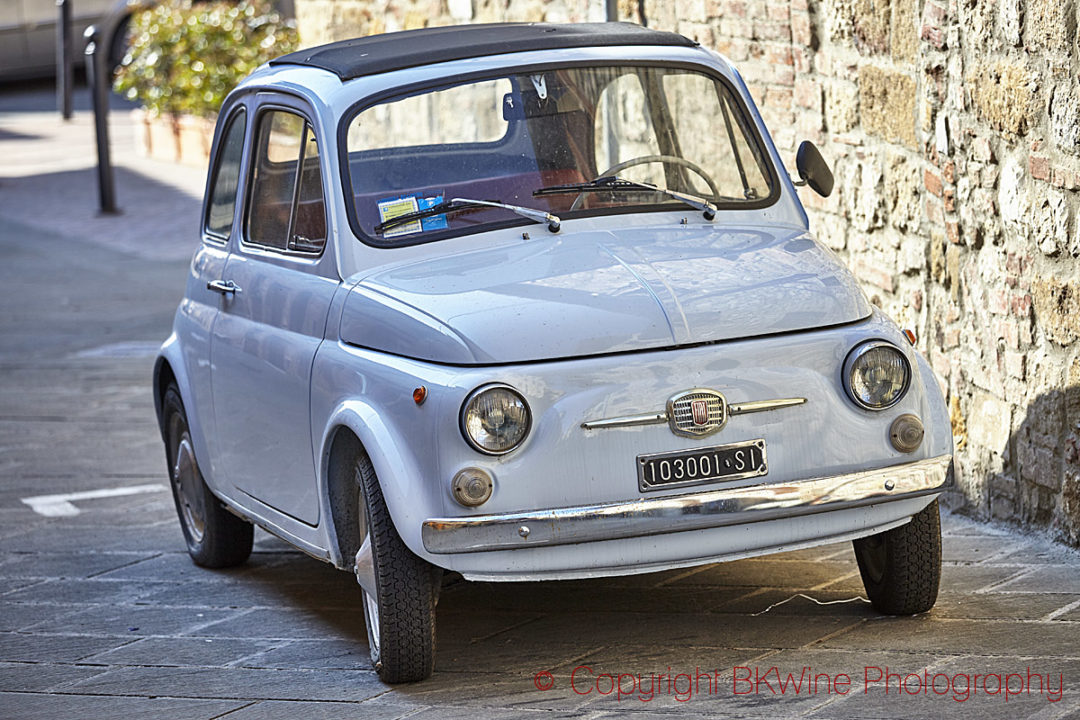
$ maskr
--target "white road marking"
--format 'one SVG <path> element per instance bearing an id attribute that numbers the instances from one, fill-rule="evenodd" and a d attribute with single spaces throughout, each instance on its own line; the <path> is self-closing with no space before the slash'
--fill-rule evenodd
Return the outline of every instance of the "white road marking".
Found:
<path id="1" fill-rule="evenodd" d="M 168 486 L 163 484 L 148 484 L 142 485 L 60 494 L 45 495 L 22 498 L 21 502 L 27 505 L 37 513 L 47 517 L 69 517 L 78 515 L 80 511 L 72 502 L 76 501 L 108 498 L 168 490 Z"/>

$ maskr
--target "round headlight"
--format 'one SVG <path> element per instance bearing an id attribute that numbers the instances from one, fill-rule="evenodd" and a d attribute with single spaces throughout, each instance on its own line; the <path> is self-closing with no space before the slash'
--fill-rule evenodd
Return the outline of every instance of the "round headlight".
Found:
<path id="1" fill-rule="evenodd" d="M 849 355 L 845 363 L 843 372 L 845 387 L 852 399 L 861 407 L 872 410 L 885 409 L 899 402 L 906 392 L 910 383 L 910 367 L 907 359 L 897 347 L 885 341 L 870 341 L 858 345 Z"/>
<path id="2" fill-rule="evenodd" d="M 462 408 L 461 423 L 463 435 L 473 448 L 485 454 L 498 455 L 505 454 L 516 448 L 527 436 L 531 422 L 530 411 L 523 397 L 516 391 L 506 385 L 494 385 L 478 388 L 466 400 Z"/>

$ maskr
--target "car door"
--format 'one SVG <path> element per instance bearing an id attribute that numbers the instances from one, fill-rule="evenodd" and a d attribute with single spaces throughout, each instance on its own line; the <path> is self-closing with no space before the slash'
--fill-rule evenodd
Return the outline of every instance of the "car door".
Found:
<path id="1" fill-rule="evenodd" d="M 242 229 L 232 247 L 223 276 L 221 313 L 214 325 L 211 353 L 213 398 L 218 454 L 225 479 L 237 490 L 266 505 L 312 526 L 319 522 L 316 470 L 311 441 L 309 406 L 310 373 L 315 353 L 323 338 L 328 310 L 339 283 L 332 259 L 324 252 L 327 241 L 326 207 L 318 140 L 305 107 L 297 100 L 284 96 L 262 96 L 254 116 L 248 189 Z"/>
<path id="2" fill-rule="evenodd" d="M 196 439 L 196 449 L 200 456 L 200 463 L 209 470 L 208 478 L 215 487 L 221 487 L 217 480 L 217 450 L 214 440 L 210 362 L 210 352 L 213 327 L 221 309 L 221 296 L 213 289 L 214 283 L 221 283 L 228 257 L 228 245 L 239 226 L 237 222 L 238 191 L 240 182 L 248 114 L 244 105 L 238 104 L 223 112 L 224 122 L 216 145 L 207 191 L 202 223 L 201 243 L 195 252 L 189 270 L 185 296 L 179 307 L 176 320 L 176 331 L 180 339 L 189 386 L 184 408 L 202 431 Z M 205 440 L 207 452 L 203 452 L 200 440 Z"/>

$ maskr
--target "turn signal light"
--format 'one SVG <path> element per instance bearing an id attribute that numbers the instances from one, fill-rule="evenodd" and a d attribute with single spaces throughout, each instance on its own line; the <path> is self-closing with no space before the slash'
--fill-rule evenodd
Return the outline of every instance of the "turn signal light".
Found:
<path id="1" fill-rule="evenodd" d="M 901 452 L 908 453 L 914 452 L 921 445 L 924 435 L 924 426 L 918 417 L 912 414 L 904 414 L 895 419 L 890 429 L 890 439 L 895 449 Z"/>
<path id="2" fill-rule="evenodd" d="M 457 502 L 466 507 L 475 507 L 483 504 L 491 497 L 493 489 L 493 481 L 491 476 L 483 470 L 478 468 L 464 468 L 453 477 L 451 484 L 452 495 Z"/>

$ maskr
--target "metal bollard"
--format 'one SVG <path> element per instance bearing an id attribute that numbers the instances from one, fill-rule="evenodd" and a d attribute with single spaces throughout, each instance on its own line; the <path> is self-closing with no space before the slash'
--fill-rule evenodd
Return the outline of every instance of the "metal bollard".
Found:
<path id="1" fill-rule="evenodd" d="M 64 120 L 70 120 L 72 116 L 72 90 L 73 68 L 72 45 L 72 0 L 56 0 L 58 11 L 56 54 L 57 105 Z"/>
<path id="2" fill-rule="evenodd" d="M 98 162 L 97 164 L 100 214 L 109 215 L 120 213 L 116 204 L 114 177 L 111 165 L 107 123 L 108 115 L 109 74 L 108 44 L 100 48 L 97 27 L 91 26 L 85 31 L 86 45 L 85 50 L 87 78 L 89 82 L 93 109 Z"/>

